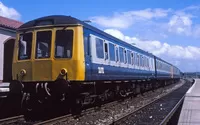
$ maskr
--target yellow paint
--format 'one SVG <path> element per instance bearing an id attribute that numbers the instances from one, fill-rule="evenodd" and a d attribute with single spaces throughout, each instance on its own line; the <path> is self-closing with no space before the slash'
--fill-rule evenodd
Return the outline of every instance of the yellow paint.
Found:
<path id="1" fill-rule="evenodd" d="M 20 71 L 23 69 L 27 70 L 26 71 L 26 75 L 23 77 L 23 81 L 27 82 L 42 81 L 55 81 L 58 77 L 62 68 L 65 68 L 67 71 L 69 81 L 70 80 L 77 80 L 77 81 L 86 79 L 85 78 L 85 66 L 84 53 L 83 32 L 83 28 L 84 27 L 80 26 L 73 27 L 67 27 L 66 30 L 70 30 L 69 29 L 74 31 L 73 42 L 73 47 L 72 58 L 68 59 L 63 58 L 63 59 L 54 58 L 55 48 L 55 34 L 56 30 L 64 28 L 57 28 L 55 27 L 50 29 L 48 28 L 43 27 L 40 29 L 30 31 L 33 33 L 32 48 L 32 50 L 31 59 L 27 60 L 18 60 L 18 43 L 20 31 L 17 35 L 17 38 L 15 43 L 15 47 L 13 61 L 13 79 L 17 79 L 17 74 L 19 75 Z M 51 30 L 52 32 L 51 50 L 51 54 L 50 58 L 42 59 L 35 59 L 36 41 L 36 35 L 37 31 L 44 31 L 46 30 Z"/>

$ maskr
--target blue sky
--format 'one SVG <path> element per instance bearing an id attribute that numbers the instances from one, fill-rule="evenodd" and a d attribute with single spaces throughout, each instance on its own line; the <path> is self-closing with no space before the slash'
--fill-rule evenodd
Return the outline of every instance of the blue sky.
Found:
<path id="1" fill-rule="evenodd" d="M 33 0 L 35 1 L 21 0 L 18 1 L 14 0 L 0 0 L 0 15 L 4 16 L 25 22 L 40 17 L 50 15 L 68 15 L 84 20 L 90 19 L 93 22 L 90 24 L 95 26 L 106 32 L 130 43 L 135 43 L 139 47 L 147 51 L 151 52 L 160 57 L 176 65 L 183 71 L 200 71 L 200 64 L 198 63 L 200 60 L 200 16 L 200 0 L 170 0 L 166 1 L 156 0 L 140 0 L 136 1 L 130 0 L 74 0 L 70 1 L 64 0 Z"/>

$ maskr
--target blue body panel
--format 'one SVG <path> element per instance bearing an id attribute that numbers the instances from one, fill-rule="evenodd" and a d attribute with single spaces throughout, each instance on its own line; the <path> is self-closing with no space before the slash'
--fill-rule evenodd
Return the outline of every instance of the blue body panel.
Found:
<path id="1" fill-rule="evenodd" d="M 129 44 L 114 40 L 109 37 L 102 34 L 100 34 L 87 28 L 84 28 L 84 48 L 86 52 L 85 55 L 85 62 L 86 60 L 85 66 L 86 64 L 85 80 L 91 81 L 89 80 L 124 80 L 143 79 L 154 79 L 155 77 L 155 70 L 153 71 L 149 71 L 136 69 L 130 68 L 119 67 L 107 65 L 99 64 L 92 63 L 91 60 L 90 46 L 89 35 L 90 34 L 94 35 L 117 44 L 126 48 L 142 54 L 153 58 L 153 55 L 137 48 Z M 104 74 L 99 74 L 98 71 L 98 67 L 104 67 Z"/>
<path id="2" fill-rule="evenodd" d="M 157 79 L 158 79 L 171 78 L 171 74 L 170 73 L 162 72 L 157 71 Z"/>
<path id="3" fill-rule="evenodd" d="M 85 79 L 86 81 L 105 80 L 135 80 L 154 79 L 171 79 L 172 76 L 171 72 L 165 73 L 167 72 L 161 72 L 156 70 L 158 69 L 154 69 L 154 71 L 149 71 L 138 69 L 129 68 L 119 67 L 101 64 L 95 64 L 91 62 L 90 42 L 90 34 L 91 34 L 106 40 L 118 45 L 122 46 L 128 49 L 142 54 L 149 57 L 153 58 L 155 57 L 154 61 L 155 65 L 156 63 L 155 59 L 159 60 L 170 65 L 169 63 L 151 54 L 140 49 L 129 44 L 111 36 L 110 35 L 100 31 L 97 32 L 96 30 L 88 28 L 89 27 L 83 27 L 84 36 L 84 40 L 85 60 Z M 98 67 L 103 67 L 104 69 L 104 74 L 99 74 L 98 71 Z M 174 78 L 178 78 L 179 76 L 174 74 Z"/>

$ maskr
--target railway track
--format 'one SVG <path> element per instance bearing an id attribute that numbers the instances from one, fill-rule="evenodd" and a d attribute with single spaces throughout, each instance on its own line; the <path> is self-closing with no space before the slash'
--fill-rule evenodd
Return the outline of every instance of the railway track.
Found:
<path id="1" fill-rule="evenodd" d="M 0 119 L 0 125 L 9 125 L 10 123 L 10 125 L 17 122 L 22 121 L 24 121 L 24 119 L 23 115 L 19 115 L 19 116 L 10 117 L 8 118 Z"/>
<path id="2" fill-rule="evenodd" d="M 178 109 L 178 108 L 182 108 L 180 106 L 182 105 L 185 97 L 184 95 L 175 106 L 170 112 L 164 119 L 163 121 L 162 119 L 162 123 L 161 121 L 160 125 L 164 125 L 168 124 L 168 123 Z M 176 124 L 173 122 L 172 120 L 173 124 Z M 176 118 L 176 120 L 177 120 L 177 119 Z"/>
<path id="3" fill-rule="evenodd" d="M 62 124 L 67 121 L 68 122 L 71 120 L 73 120 L 80 117 L 84 115 L 86 115 L 90 114 L 90 113 L 95 111 L 101 109 L 101 110 L 106 108 L 108 106 L 114 106 L 117 102 L 118 104 L 118 101 L 114 101 L 112 102 L 106 103 L 101 106 L 101 108 L 97 107 L 94 107 L 83 110 L 82 111 L 80 115 L 75 115 L 69 114 L 62 116 L 51 119 L 44 121 L 33 124 L 36 125 L 49 125 Z"/>
<path id="4" fill-rule="evenodd" d="M 95 115 L 96 110 L 98 110 L 97 106 L 92 108 L 90 108 L 83 111 L 82 112 L 80 117 L 75 117 L 72 115 L 67 115 L 59 117 L 45 121 L 34 124 L 35 125 L 52 125 L 65 124 L 69 125 L 74 124 L 80 125 L 85 124 L 100 124 L 97 122 L 92 122 L 96 120 L 92 119 L 98 115 L 99 115 L 103 117 L 106 115 L 102 113 L 96 114 Z M 122 106 L 126 107 L 126 101 L 128 101 L 133 100 L 129 98 L 124 101 L 121 102 L 117 101 L 112 102 L 108 103 L 102 105 L 99 112 L 106 112 L 110 114 L 110 113 L 112 114 L 109 110 L 113 111 L 112 110 L 111 107 L 115 107 L 120 104 L 120 105 L 124 105 Z M 138 99 L 143 98 L 144 101 L 145 99 L 149 97 L 149 93 L 146 93 L 147 96 L 145 97 L 141 96 L 135 97 L 138 98 L 134 101 L 136 102 L 130 102 L 133 103 L 133 104 L 138 102 Z M 156 101 L 154 100 L 148 103 L 148 105 Z M 164 97 L 162 96 L 158 96 L 157 99 Z M 161 93 L 163 92 L 164 94 L 163 90 L 160 89 Z M 157 94 L 155 93 L 153 94 L 157 95 L 159 93 L 157 91 Z M 116 123 L 114 122 L 110 122 L 110 124 Z M 136 110 L 138 110 L 142 109 L 142 107 L 140 108 Z M 167 88 L 166 91 L 168 91 Z M 122 116 L 125 117 L 125 116 L 126 115 Z M 107 116 L 108 118 L 110 117 L 108 116 Z M 181 86 L 180 84 L 179 87 Z M 131 114 L 130 112 L 129 114 Z M 118 119 L 120 119 L 119 117 Z M 105 124 L 107 124 L 106 122 Z M 122 120 L 122 117 L 121 118 Z M 92 121 L 89 121 L 90 120 Z"/>
<path id="5" fill-rule="evenodd" d="M 48 120 L 40 122 L 39 122 L 33 125 L 52 125 L 64 122 L 67 120 L 68 120 L 73 116 L 70 114 L 68 115 L 66 115 L 59 117 Z"/>
<path id="6" fill-rule="evenodd" d="M 127 114 L 119 118 L 114 120 L 110 125 L 119 125 L 132 124 L 155 125 L 162 125 L 167 124 L 169 120 L 179 107 L 183 101 L 184 100 L 184 96 L 187 90 L 189 89 L 190 85 L 188 84 L 184 84 L 184 85 L 171 93 L 170 93 L 148 103 L 134 111 Z"/>

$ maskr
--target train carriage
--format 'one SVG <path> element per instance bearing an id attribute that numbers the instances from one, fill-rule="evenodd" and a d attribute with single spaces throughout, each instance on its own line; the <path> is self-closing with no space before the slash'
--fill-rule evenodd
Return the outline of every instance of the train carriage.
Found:
<path id="1" fill-rule="evenodd" d="M 155 57 L 156 66 L 157 78 L 160 79 L 169 79 L 171 77 L 172 79 L 172 74 L 171 70 L 172 68 L 174 66 L 165 61 L 157 57 Z"/>

